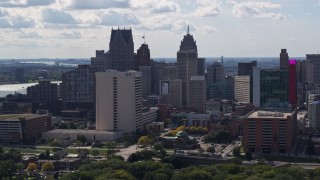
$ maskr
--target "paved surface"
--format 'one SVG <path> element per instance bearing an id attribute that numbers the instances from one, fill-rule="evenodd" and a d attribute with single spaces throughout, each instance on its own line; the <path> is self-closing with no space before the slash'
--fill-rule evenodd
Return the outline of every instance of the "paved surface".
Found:
<path id="1" fill-rule="evenodd" d="M 126 148 L 120 150 L 120 152 L 117 152 L 116 155 L 120 155 L 121 156 L 126 160 L 127 160 L 129 156 L 133 153 L 140 151 L 141 151 L 145 148 L 139 148 L 138 145 L 134 145 L 130 146 Z"/>

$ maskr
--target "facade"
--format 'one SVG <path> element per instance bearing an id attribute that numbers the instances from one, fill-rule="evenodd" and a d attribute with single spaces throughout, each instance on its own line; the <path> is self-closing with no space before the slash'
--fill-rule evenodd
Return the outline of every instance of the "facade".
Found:
<path id="1" fill-rule="evenodd" d="M 174 79 L 172 80 L 164 80 L 160 81 L 160 85 L 161 89 L 160 88 L 161 103 L 163 104 L 167 104 L 171 106 L 177 107 L 181 107 L 182 105 L 182 83 L 180 79 Z"/>
<path id="2" fill-rule="evenodd" d="M 177 53 L 177 78 L 182 80 L 182 105 L 183 107 L 187 107 L 188 103 L 188 92 L 190 84 L 190 80 L 192 76 L 197 76 L 198 74 L 198 55 L 196 42 L 193 37 L 193 36 L 189 34 L 189 31 L 184 37 L 181 43 L 179 51 Z"/>
<path id="3" fill-rule="evenodd" d="M 152 94 L 151 89 L 152 91 L 151 87 L 152 79 L 152 70 L 151 66 L 139 66 L 139 70 L 142 74 L 142 97 L 143 99 L 147 99 L 148 95 L 151 95 Z"/>
<path id="4" fill-rule="evenodd" d="M 253 67 L 257 67 L 257 61 L 253 61 L 251 62 L 242 62 L 238 63 L 238 76 L 250 76 L 252 75 Z"/>
<path id="5" fill-rule="evenodd" d="M 56 104 L 58 96 L 58 84 L 52 83 L 48 80 L 40 80 L 38 84 L 27 88 L 27 95 L 32 98 L 32 102 L 37 103 L 41 103 L 45 104 L 50 112 L 56 112 Z"/>
<path id="6" fill-rule="evenodd" d="M 106 72 L 96 72 L 96 77 L 96 130 L 101 131 L 121 131 L 127 133 L 135 132 L 142 129 L 142 105 L 141 82 L 141 73 L 135 71 L 119 72 L 115 70 L 111 70 Z"/>
<path id="7" fill-rule="evenodd" d="M 320 101 L 315 101 L 311 103 L 310 112 L 310 125 L 313 130 L 319 131 L 320 129 Z"/>
<path id="8" fill-rule="evenodd" d="M 306 69 L 305 74 L 307 83 L 320 84 L 320 54 L 307 54 L 306 57 Z"/>
<path id="9" fill-rule="evenodd" d="M 255 153 L 272 154 L 276 154 L 280 153 L 285 154 L 291 153 L 294 145 L 294 141 L 296 136 L 297 130 L 297 112 L 286 113 L 263 111 L 254 111 L 245 118 L 243 122 L 243 143 L 245 151 L 249 150 Z"/>
<path id="10" fill-rule="evenodd" d="M 157 121 L 157 116 L 159 108 L 157 107 L 153 107 L 151 108 L 147 108 L 147 110 L 143 112 L 142 113 L 142 119 L 140 123 L 140 124 L 137 125 L 140 126 L 141 126 L 143 130 L 147 130 L 147 125 Z"/>
<path id="11" fill-rule="evenodd" d="M 197 112 L 201 113 L 205 113 L 206 109 L 205 110 L 206 96 L 206 84 L 205 77 L 203 76 L 192 76 L 190 81 L 189 84 L 190 84 L 189 87 L 188 94 L 187 107 L 190 108 L 195 109 Z"/>
<path id="12" fill-rule="evenodd" d="M 296 106 L 297 104 L 297 81 L 296 64 L 296 60 L 289 60 L 289 100 L 289 104 L 293 105 L 291 106 Z"/>
<path id="13" fill-rule="evenodd" d="M 254 68 L 253 71 L 253 103 L 256 107 L 269 108 L 284 108 L 288 107 L 289 89 L 289 85 L 288 78 L 289 80 L 288 71 L 284 70 L 270 69 L 266 69 Z"/>
<path id="14" fill-rule="evenodd" d="M 91 68 L 95 70 L 94 71 L 98 72 L 102 72 L 111 68 L 110 61 L 110 56 L 109 52 L 106 52 L 105 54 L 104 50 L 96 50 L 96 57 L 92 57 L 91 60 Z"/>
<path id="15" fill-rule="evenodd" d="M 151 64 L 150 54 L 150 50 L 148 46 L 148 44 L 144 44 L 146 43 L 142 44 L 140 48 L 137 50 L 136 59 L 136 63 L 135 63 L 137 68 L 136 69 L 140 66 L 150 66 Z"/>
<path id="16" fill-rule="evenodd" d="M 218 62 L 215 62 L 215 63 L 211 65 L 207 68 L 207 72 L 206 77 L 207 84 L 215 84 L 213 83 L 223 82 L 225 79 L 225 73 L 224 68 L 222 64 Z"/>
<path id="17" fill-rule="evenodd" d="M 62 98 L 65 104 L 66 103 L 94 103 L 95 99 L 95 93 L 94 80 L 95 82 L 94 76 L 94 72 L 90 66 L 91 65 L 78 65 L 78 68 L 77 68 L 73 70 L 62 74 Z"/>
<path id="18" fill-rule="evenodd" d="M 119 29 L 112 29 L 110 42 L 109 45 L 110 61 L 111 69 L 121 71 L 134 70 L 134 44 L 132 34 L 132 30 L 130 29 L 121 29 L 117 28 Z"/>
<path id="19" fill-rule="evenodd" d="M 18 144 L 22 143 L 26 144 L 33 143 L 38 139 L 36 138 L 40 138 L 42 133 L 48 131 L 51 126 L 51 119 L 50 117 L 46 115 L 24 114 L 11 114 L 9 115 L 0 115 L 0 143 Z"/>
<path id="20" fill-rule="evenodd" d="M 236 76 L 234 77 L 235 81 L 235 91 L 234 89 L 235 94 L 235 98 L 237 101 L 249 103 L 250 101 L 250 76 Z"/>
<path id="21" fill-rule="evenodd" d="M 158 62 L 153 61 L 151 64 L 152 74 L 151 73 L 152 80 L 151 85 L 152 89 L 152 93 L 155 94 L 159 95 L 160 93 L 160 81 L 163 80 L 170 80 L 177 79 L 177 67 L 174 63 Z"/>
<path id="22" fill-rule="evenodd" d="M 280 58 L 280 70 L 288 70 L 289 68 L 289 57 L 287 51 L 287 49 L 281 49 Z"/>
<path id="23" fill-rule="evenodd" d="M 197 63 L 198 69 L 197 70 L 198 74 L 196 75 L 201 76 L 205 76 L 205 58 L 198 58 L 198 65 Z"/>

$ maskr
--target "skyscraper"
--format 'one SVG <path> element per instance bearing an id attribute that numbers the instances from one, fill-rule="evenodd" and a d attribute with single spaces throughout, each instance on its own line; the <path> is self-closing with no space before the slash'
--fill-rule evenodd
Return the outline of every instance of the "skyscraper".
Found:
<path id="1" fill-rule="evenodd" d="M 238 76 L 251 76 L 252 74 L 253 67 L 257 67 L 257 61 L 253 61 L 251 62 L 242 62 L 238 63 Z"/>
<path id="2" fill-rule="evenodd" d="M 306 69 L 305 74 L 306 72 L 306 78 L 307 82 L 315 84 L 320 84 L 320 54 L 307 54 L 306 57 Z"/>
<path id="3" fill-rule="evenodd" d="M 289 90 L 289 77 L 288 72 L 287 70 L 271 69 L 262 69 L 254 67 L 253 72 L 253 103 L 256 107 L 260 107 L 267 108 L 265 107 L 282 108 L 287 108 L 288 106 Z"/>
<path id="4" fill-rule="evenodd" d="M 142 107 L 141 84 L 141 73 L 134 71 L 120 72 L 115 70 L 111 70 L 106 72 L 97 72 L 96 75 L 96 119 L 96 130 L 103 131 L 121 131 L 127 133 L 135 132 L 142 129 Z"/>
<path id="5" fill-rule="evenodd" d="M 297 104 L 297 82 L 296 65 L 296 60 L 289 60 L 289 104 L 296 106 Z"/>
<path id="6" fill-rule="evenodd" d="M 142 95 L 143 99 L 147 99 L 148 95 L 151 95 L 151 84 L 152 74 L 151 70 L 152 70 L 151 66 L 150 51 L 148 45 L 144 43 L 144 44 L 140 45 L 142 46 L 137 50 L 137 54 L 135 56 L 135 64 L 136 68 L 135 69 L 141 72 L 142 72 Z"/>
<path id="7" fill-rule="evenodd" d="M 188 103 L 188 108 L 194 108 L 197 112 L 201 113 L 205 113 L 206 93 L 206 86 L 205 77 L 203 76 L 192 76 L 190 80 L 189 92 Z"/>
<path id="8" fill-rule="evenodd" d="M 235 91 L 234 89 L 235 95 L 235 99 L 241 102 L 244 102 L 249 103 L 250 101 L 250 76 L 236 76 L 234 77 L 235 85 Z"/>
<path id="9" fill-rule="evenodd" d="M 109 45 L 111 68 L 115 70 L 122 71 L 133 70 L 134 68 L 134 44 L 132 34 L 132 30 L 130 29 L 121 29 L 117 28 L 119 29 L 112 29 L 110 42 Z"/>
<path id="10" fill-rule="evenodd" d="M 198 58 L 197 47 L 196 42 L 193 37 L 189 32 L 189 28 L 188 27 L 188 31 L 181 42 L 180 48 L 178 52 L 177 53 L 177 78 L 182 80 L 182 105 L 183 107 L 187 107 L 188 92 L 190 78 L 193 76 L 197 76 L 198 74 Z"/>
<path id="11" fill-rule="evenodd" d="M 222 64 L 218 62 L 216 62 L 212 64 L 207 68 L 207 77 L 206 81 L 207 79 L 207 84 L 212 84 L 220 82 L 223 82 L 225 79 L 225 73 L 224 68 Z"/>
<path id="12" fill-rule="evenodd" d="M 286 49 L 281 49 L 280 58 L 280 70 L 288 70 L 289 64 L 289 57 Z"/>
<path id="13" fill-rule="evenodd" d="M 91 60 L 91 68 L 95 70 L 94 71 L 98 72 L 102 72 L 111 68 L 110 61 L 110 56 L 109 51 L 105 53 L 104 50 L 96 50 L 96 57 L 92 57 Z"/>

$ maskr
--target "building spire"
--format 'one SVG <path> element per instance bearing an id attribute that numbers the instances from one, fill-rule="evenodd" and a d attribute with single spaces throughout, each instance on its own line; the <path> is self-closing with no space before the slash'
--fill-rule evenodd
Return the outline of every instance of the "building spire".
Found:
<path id="1" fill-rule="evenodd" d="M 188 35 L 190 31 L 189 26 L 188 24 L 187 29 L 187 33 Z"/>

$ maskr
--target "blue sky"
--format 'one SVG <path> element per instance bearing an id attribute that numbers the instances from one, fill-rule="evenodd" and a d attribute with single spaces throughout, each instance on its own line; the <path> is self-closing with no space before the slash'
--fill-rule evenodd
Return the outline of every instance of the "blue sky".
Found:
<path id="1" fill-rule="evenodd" d="M 197 41 L 199 57 L 217 57 L 221 56 L 232 57 L 239 57 L 278 56 L 281 48 L 287 48 L 289 56 L 296 57 L 311 53 L 318 53 L 320 49 L 320 0 L 271 0 L 267 1 L 239 0 L 0 0 L 0 59 L 15 58 L 88 58 L 94 56 L 96 48 L 107 50 L 110 36 L 111 28 L 132 28 L 134 37 L 135 49 L 138 49 L 143 41 L 141 37 L 145 36 L 150 48 L 152 57 L 175 57 L 181 41 L 189 25 L 191 29 L 191 33 Z"/>

